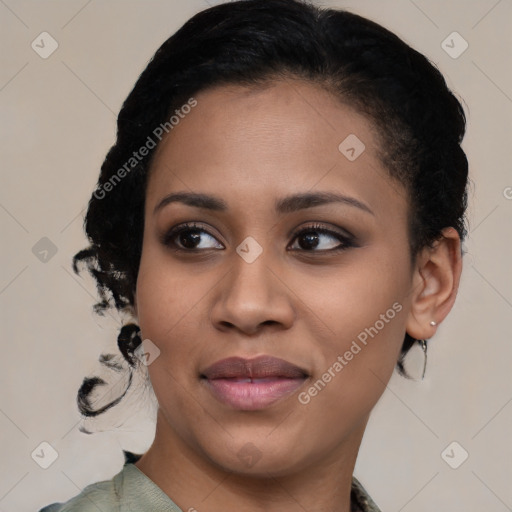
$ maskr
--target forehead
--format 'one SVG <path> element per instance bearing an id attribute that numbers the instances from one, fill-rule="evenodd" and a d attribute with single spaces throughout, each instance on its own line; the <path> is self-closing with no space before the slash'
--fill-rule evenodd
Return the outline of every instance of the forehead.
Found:
<path id="1" fill-rule="evenodd" d="M 159 194 L 175 190 L 211 191 L 221 196 L 231 194 L 227 201 L 274 201 L 275 197 L 316 189 L 330 189 L 360 197 L 364 195 L 367 202 L 382 201 L 383 196 L 404 193 L 391 179 L 378 157 L 378 141 L 371 122 L 318 85 L 296 80 L 283 80 L 255 87 L 219 86 L 202 92 L 195 96 L 198 105 L 180 121 L 161 142 L 153 161 L 151 175 L 148 185 L 148 200 L 154 204 Z"/>

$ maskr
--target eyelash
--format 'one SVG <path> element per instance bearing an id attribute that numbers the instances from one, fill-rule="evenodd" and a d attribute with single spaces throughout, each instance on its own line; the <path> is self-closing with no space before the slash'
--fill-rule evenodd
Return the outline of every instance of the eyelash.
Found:
<path id="1" fill-rule="evenodd" d="M 316 253 L 325 254 L 339 252 L 356 246 L 353 235 L 348 236 L 326 228 L 319 224 L 314 224 L 299 230 L 293 234 L 292 242 L 302 235 L 312 232 L 329 235 L 341 241 L 340 245 L 331 249 L 321 250 L 292 249 L 292 251 L 299 251 L 309 253 Z M 212 234 L 194 222 L 189 222 L 173 228 L 166 233 L 161 239 L 161 243 L 166 246 L 171 248 L 175 251 L 189 253 L 197 253 L 209 250 L 221 250 L 219 249 L 188 249 L 177 246 L 175 240 L 180 234 L 192 231 L 198 231 L 216 239 Z"/>

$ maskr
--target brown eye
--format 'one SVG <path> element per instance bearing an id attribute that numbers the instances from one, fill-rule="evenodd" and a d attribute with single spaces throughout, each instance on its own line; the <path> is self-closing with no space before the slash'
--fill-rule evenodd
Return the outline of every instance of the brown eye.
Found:
<path id="1" fill-rule="evenodd" d="M 211 249 L 220 249 L 224 248 L 210 233 L 195 223 L 191 223 L 181 225 L 170 230 L 162 239 L 162 243 L 177 250 L 190 251 L 190 252 Z"/>
<path id="2" fill-rule="evenodd" d="M 308 252 L 326 252 L 342 250 L 354 246 L 353 239 L 350 237 L 341 233 L 328 229 L 321 225 L 313 225 L 301 230 L 294 235 L 294 240 L 297 240 L 297 245 L 299 246 L 292 247 L 292 250 L 300 250 Z"/>
<path id="3" fill-rule="evenodd" d="M 314 225 L 305 228 L 294 234 L 293 241 L 298 240 L 290 250 L 314 253 L 322 253 L 340 251 L 355 246 L 354 237 L 328 229 L 321 225 Z M 177 251 L 196 252 L 213 249 L 217 250 L 224 249 L 224 246 L 218 242 L 216 238 L 201 226 L 195 223 L 186 223 L 173 228 L 162 238 L 161 242 L 165 245 Z"/>

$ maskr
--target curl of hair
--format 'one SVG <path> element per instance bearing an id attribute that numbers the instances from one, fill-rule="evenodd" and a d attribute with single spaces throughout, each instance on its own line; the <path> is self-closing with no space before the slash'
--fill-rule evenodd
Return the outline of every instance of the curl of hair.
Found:
<path id="1" fill-rule="evenodd" d="M 121 374 L 126 371 L 128 376 L 126 385 L 122 391 L 117 397 L 103 405 L 97 406 L 97 401 L 92 398 L 93 394 L 98 391 L 98 387 L 106 386 L 107 382 L 103 379 L 97 376 L 84 378 L 77 394 L 77 405 L 80 412 L 85 418 L 95 417 L 105 412 L 121 402 L 128 392 L 133 382 L 133 371 L 140 366 L 140 360 L 135 356 L 135 352 L 142 342 L 140 335 L 140 328 L 135 324 L 131 323 L 123 326 L 119 332 L 117 341 L 118 347 L 124 359 L 129 364 L 128 368 L 118 363 L 115 356 L 111 354 L 101 354 L 99 360 L 102 365 L 116 372 Z M 102 399 L 108 394 L 106 393 L 99 396 Z"/>

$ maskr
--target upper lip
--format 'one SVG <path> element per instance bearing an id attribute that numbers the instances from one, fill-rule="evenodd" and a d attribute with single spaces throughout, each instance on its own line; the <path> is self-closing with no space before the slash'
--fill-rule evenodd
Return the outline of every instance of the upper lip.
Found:
<path id="1" fill-rule="evenodd" d="M 271 377 L 294 378 L 302 378 L 308 376 L 307 372 L 301 368 L 285 360 L 270 356 L 264 355 L 251 359 L 247 359 L 240 357 L 232 357 L 220 360 L 210 366 L 201 372 L 201 376 L 208 379 L 231 378 L 266 378 Z"/>

